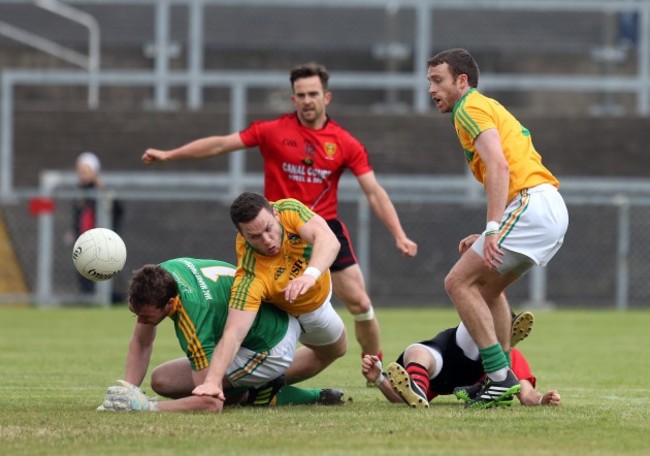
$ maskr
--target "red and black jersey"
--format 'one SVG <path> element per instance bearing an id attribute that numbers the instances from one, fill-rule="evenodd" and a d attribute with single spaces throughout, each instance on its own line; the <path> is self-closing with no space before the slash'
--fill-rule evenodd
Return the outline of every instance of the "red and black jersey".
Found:
<path id="1" fill-rule="evenodd" d="M 273 201 L 294 197 L 327 220 L 337 218 L 338 202 L 337 194 L 339 180 L 345 169 L 350 169 L 355 177 L 372 171 L 365 147 L 346 130 L 329 117 L 323 128 L 316 130 L 302 126 L 295 112 L 282 115 L 276 119 L 255 121 L 239 134 L 246 147 L 258 146 L 264 161 L 264 194 L 268 200 Z"/>

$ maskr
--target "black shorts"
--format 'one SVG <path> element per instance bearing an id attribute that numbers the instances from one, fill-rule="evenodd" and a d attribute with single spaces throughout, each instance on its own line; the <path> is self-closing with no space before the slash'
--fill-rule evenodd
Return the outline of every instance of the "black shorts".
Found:
<path id="1" fill-rule="evenodd" d="M 342 270 L 355 264 L 358 262 L 352 246 L 348 231 L 344 223 L 337 219 L 331 219 L 326 221 L 327 223 L 334 233 L 341 244 L 340 250 L 334 262 L 330 267 L 330 272 L 336 272 Z"/>
<path id="2" fill-rule="evenodd" d="M 455 387 L 470 385 L 479 381 L 484 374 L 484 370 L 480 357 L 477 361 L 467 358 L 461 349 L 456 345 L 456 334 L 457 328 L 450 328 L 441 332 L 432 339 L 420 342 L 420 344 L 433 348 L 440 352 L 443 360 L 443 365 L 442 369 L 436 378 L 430 380 L 429 394 L 438 395 L 443 395 L 452 394 Z M 399 357 L 396 362 L 404 367 L 403 352 Z"/>

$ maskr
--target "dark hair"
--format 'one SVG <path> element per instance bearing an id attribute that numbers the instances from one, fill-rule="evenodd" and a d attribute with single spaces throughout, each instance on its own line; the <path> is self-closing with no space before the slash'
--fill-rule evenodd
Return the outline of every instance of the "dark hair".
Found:
<path id="1" fill-rule="evenodd" d="M 128 301 L 131 307 L 136 314 L 145 306 L 153 306 L 158 309 L 162 309 L 171 299 L 179 294 L 178 285 L 171 274 L 159 265 L 148 264 L 134 271 L 129 285 L 128 294 Z"/>
<path id="2" fill-rule="evenodd" d="M 324 91 L 327 91 L 329 78 L 329 73 L 324 65 L 314 62 L 311 62 L 302 64 L 293 68 L 290 73 L 290 80 L 292 89 L 296 80 L 316 76 L 318 76 L 321 82 Z"/>
<path id="3" fill-rule="evenodd" d="M 467 75 L 469 87 L 478 87 L 479 71 L 478 65 L 472 56 L 466 49 L 458 48 L 444 50 L 428 60 L 426 65 L 429 67 L 434 67 L 446 63 L 449 65 L 450 71 L 455 80 L 459 75 L 463 74 Z"/>
<path id="4" fill-rule="evenodd" d="M 231 205 L 230 212 L 231 220 L 239 231 L 239 223 L 247 223 L 256 218 L 262 209 L 266 209 L 273 214 L 273 208 L 267 199 L 263 196 L 257 193 L 251 192 L 244 192 L 237 197 Z"/>

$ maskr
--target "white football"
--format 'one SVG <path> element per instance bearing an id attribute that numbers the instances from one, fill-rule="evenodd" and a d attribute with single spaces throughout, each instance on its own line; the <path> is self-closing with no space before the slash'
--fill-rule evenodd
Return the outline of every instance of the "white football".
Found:
<path id="1" fill-rule="evenodd" d="M 127 253 L 125 244 L 119 235 L 113 231 L 105 228 L 95 228 L 87 231 L 80 235 L 73 246 L 72 259 L 73 263 L 77 271 L 84 277 L 93 281 L 101 281 L 111 279 L 121 272 L 126 262 Z"/>

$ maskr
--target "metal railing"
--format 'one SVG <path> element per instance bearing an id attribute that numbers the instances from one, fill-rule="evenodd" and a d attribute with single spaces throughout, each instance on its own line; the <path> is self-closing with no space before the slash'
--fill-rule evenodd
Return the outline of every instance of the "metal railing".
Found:
<path id="1" fill-rule="evenodd" d="M 25 198 L 25 189 L 14 189 L 13 175 L 15 88 L 19 86 L 79 86 L 96 84 L 99 103 L 99 88 L 103 86 L 128 87 L 150 87 L 154 89 L 156 108 L 165 109 L 170 107 L 169 91 L 174 87 L 187 87 L 187 106 L 195 110 L 201 107 L 204 88 L 228 88 L 231 105 L 230 132 L 245 127 L 250 89 L 284 87 L 288 84 L 286 72 L 266 71 L 214 71 L 203 68 L 204 41 L 203 32 L 204 8 L 222 6 L 288 6 L 298 8 L 359 8 L 363 7 L 386 8 L 387 2 L 378 0 L 333 0 L 326 2 L 307 0 L 113 0 L 68 0 L 66 4 L 91 5 L 149 5 L 155 9 L 155 40 L 154 67 L 152 71 L 99 70 L 99 28 L 95 38 L 97 73 L 68 70 L 43 71 L 6 69 L 0 73 L 0 203 Z M 650 115 L 650 0 L 631 0 L 617 3 L 606 0 L 564 1 L 490 0 L 395 0 L 398 7 L 414 9 L 416 20 L 413 35 L 412 72 L 336 72 L 331 81 L 331 87 L 362 90 L 395 89 L 413 92 L 413 110 L 421 113 L 429 110 L 429 98 L 426 92 L 426 60 L 432 45 L 432 19 L 437 11 L 444 9 L 547 11 L 634 11 L 639 15 L 639 36 L 636 48 L 638 66 L 634 74 L 624 76 L 575 74 L 510 74 L 485 72 L 481 76 L 481 89 L 519 91 L 550 90 L 569 93 L 582 92 L 622 93 L 635 96 L 637 113 L 642 116 Z M 616 208 L 618 216 L 616 267 L 617 280 L 616 307 L 627 308 L 629 285 L 630 205 L 650 205 L 650 193 L 643 182 L 563 179 L 563 192 L 569 204 L 586 205 L 600 204 Z M 432 182 L 442 182 L 446 188 L 467 191 L 467 180 L 462 177 L 415 179 L 411 176 L 383 176 L 382 181 L 396 202 L 454 201 L 455 196 L 441 193 Z M 170 21 L 173 6 L 186 6 L 188 10 L 188 64 L 184 70 L 171 70 Z M 259 177 L 247 174 L 244 154 L 231 154 L 229 174 L 222 176 L 205 176 L 213 184 L 222 179 L 228 183 L 226 196 L 230 197 L 255 182 L 259 185 Z M 357 244 L 358 252 L 366 273 L 370 275 L 369 259 L 369 240 L 363 237 L 368 231 L 369 210 L 363 198 L 353 192 L 347 193 L 344 178 L 342 199 L 358 204 L 358 223 L 361 228 Z M 543 272 L 534 272 L 531 276 L 530 301 L 540 303 L 546 299 L 546 282 Z M 38 300 L 47 299 L 48 287 L 46 270 L 39 273 Z M 146 197 L 146 193 L 138 192 L 137 196 L 119 195 L 127 198 Z M 17 1 L 0 0 L 0 3 L 26 3 Z M 471 197 L 476 198 L 482 192 L 472 192 Z M 38 250 L 47 251 L 47 245 Z"/>
<path id="2" fill-rule="evenodd" d="M 87 55 L 79 52 L 74 49 L 64 46 L 30 31 L 12 25 L 0 20 L 0 34 L 80 67 L 87 71 L 88 99 L 88 105 L 91 110 L 99 106 L 99 87 L 97 76 L 100 69 L 100 28 L 95 18 L 89 14 L 56 0 L 35 0 L 34 4 L 43 9 L 81 25 L 88 29 L 88 50 Z"/>
<path id="3" fill-rule="evenodd" d="M 599 206 L 613 208 L 617 214 L 609 229 L 615 233 L 614 253 L 615 286 L 609 298 L 617 310 L 626 310 L 629 306 L 631 288 L 639 289 L 646 285 L 630 280 L 635 268 L 629 254 L 633 229 L 632 207 L 650 207 L 650 182 L 642 179 L 610 180 L 568 177 L 561 179 L 563 196 L 570 207 Z M 136 172 L 105 172 L 101 178 L 109 190 L 83 195 L 104 203 L 118 199 L 123 202 L 143 202 L 168 208 L 170 203 L 183 201 L 184 205 L 218 203 L 225 207 L 235 198 L 229 174 L 157 172 L 153 174 Z M 379 178 L 398 208 L 407 205 L 474 207 L 481 213 L 484 203 L 483 193 L 474 191 L 478 184 L 471 178 L 460 176 L 423 176 L 383 175 Z M 57 305 L 63 302 L 75 302 L 74 296 L 58 296 L 54 288 L 54 272 L 63 268 L 61 261 L 55 254 L 55 218 L 53 212 L 44 212 L 37 217 L 38 231 L 35 290 L 29 299 L 41 306 Z M 367 282 L 372 284 L 373 267 L 383 262 L 376 257 L 383 249 L 373 248 L 371 214 L 368 204 L 355 179 L 345 175 L 340 184 L 339 201 L 354 206 L 356 233 L 355 245 L 360 265 Z M 41 174 L 41 186 L 37 194 L 20 193 L 20 198 L 25 199 L 35 196 L 42 198 L 53 198 L 61 202 L 79 197 L 76 174 L 68 171 L 46 171 Z M 549 306 L 548 288 L 546 268 L 535 267 L 528 276 L 526 307 L 539 307 Z M 262 174 L 246 173 L 240 184 L 243 190 L 262 191 Z M 109 282 L 100 282 L 95 295 L 96 304 L 110 305 L 111 288 Z M 99 204 L 98 225 L 111 228 L 111 204 Z M 209 225 L 200 215 L 194 214 L 193 226 Z M 141 219 L 137 225 L 151 227 L 156 221 Z M 215 216 L 228 226 L 227 210 L 223 210 L 223 215 Z M 585 264 L 590 263 L 588 251 L 579 254 Z M 409 232 L 417 230 L 410 221 Z M 564 265 L 563 270 L 570 271 L 573 267 Z M 563 250 L 576 248 L 569 244 Z M 457 233 L 459 227 L 454 227 L 452 232 Z M 637 271 L 634 277 L 644 276 Z M 64 256 L 65 264 L 70 257 Z"/>

